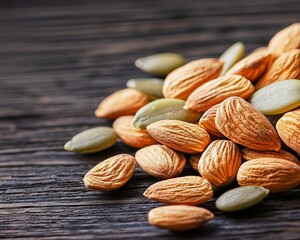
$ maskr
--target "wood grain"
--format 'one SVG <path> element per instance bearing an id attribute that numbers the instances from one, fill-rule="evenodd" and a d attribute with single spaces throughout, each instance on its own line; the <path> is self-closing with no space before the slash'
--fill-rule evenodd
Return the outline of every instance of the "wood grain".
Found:
<path id="1" fill-rule="evenodd" d="M 146 214 L 152 208 L 160 205 L 143 197 L 142 193 L 155 179 L 143 174 L 139 168 L 131 181 L 118 191 L 111 193 L 97 193 L 86 189 L 82 182 L 83 175 L 99 161 L 118 153 L 134 153 L 134 149 L 124 146 L 120 141 L 116 146 L 101 153 L 86 156 L 63 151 L 63 144 L 73 135 L 81 130 L 96 126 L 111 126 L 112 122 L 95 118 L 94 111 L 101 99 L 114 91 L 124 88 L 127 79 L 147 76 L 135 68 L 133 63 L 136 58 L 155 53 L 170 51 L 181 53 L 189 60 L 205 57 L 218 57 L 226 47 L 237 41 L 244 41 L 249 52 L 257 47 L 266 45 L 271 36 L 284 27 L 299 20 L 300 5 L 298 0 L 240 1 L 236 0 L 220 1 L 171 1 L 121 1 L 69 1 L 21 1 L 1 0 L 0 5 L 0 238 L 5 239 L 17 238 L 46 239 L 231 239 L 298 239 L 300 234 L 299 188 L 285 193 L 272 195 L 253 209 L 235 214 L 223 214 L 214 207 L 214 200 L 202 205 L 212 211 L 216 217 L 203 228 L 189 233 L 179 234 L 157 229 L 148 224 Z M 187 167 L 182 175 L 193 174 L 192 170 Z"/>

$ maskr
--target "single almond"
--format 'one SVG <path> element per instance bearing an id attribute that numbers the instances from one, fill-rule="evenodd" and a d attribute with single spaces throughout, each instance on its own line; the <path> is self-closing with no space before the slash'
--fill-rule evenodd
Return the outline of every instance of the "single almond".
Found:
<path id="1" fill-rule="evenodd" d="M 295 151 L 300 155 L 300 109 L 296 109 L 296 110 L 291 111 L 284 114 L 278 121 L 276 125 L 276 128 L 280 137 L 285 144 Z"/>
<path id="2" fill-rule="evenodd" d="M 120 154 L 115 156 L 114 156 L 103 161 L 98 164 L 89 171 L 84 177 L 83 181 L 86 187 L 93 190 L 102 191 L 110 191 L 115 190 L 121 187 L 128 182 L 131 177 L 133 176 L 136 164 L 135 158 L 128 154 Z"/>
<path id="3" fill-rule="evenodd" d="M 249 161 L 242 164 L 238 172 L 237 179 L 239 186 L 249 186 L 253 185 L 257 186 L 261 186 L 273 192 L 280 192 L 287 191 L 298 186 L 300 183 L 300 166 L 290 161 L 287 161 L 283 159 L 273 158 L 260 158 Z"/>
<path id="4" fill-rule="evenodd" d="M 168 204 L 176 205 L 180 204 L 193 205 L 197 205 L 205 202 L 212 198 L 213 192 L 211 185 L 207 180 L 201 177 L 197 176 L 187 176 L 183 177 L 179 177 L 161 181 L 154 184 L 148 187 L 144 193 L 144 196 L 152 200 Z"/>
<path id="5" fill-rule="evenodd" d="M 278 151 L 261 151 L 248 148 L 243 148 L 245 149 L 241 149 L 242 156 L 242 160 L 247 161 L 259 158 L 278 158 L 287 160 L 295 163 L 299 165 L 300 165 L 300 163 L 298 159 L 292 154 L 286 151 L 281 149 Z"/>
<path id="6" fill-rule="evenodd" d="M 185 104 L 184 109 L 194 110 L 195 111 L 202 112 L 207 110 L 213 106 L 221 102 L 227 98 L 233 96 L 238 96 L 245 99 L 251 96 L 255 89 L 251 82 L 245 78 L 239 75 L 227 75 L 210 81 L 202 85 L 195 90 L 188 98 Z"/>
<path id="7" fill-rule="evenodd" d="M 193 154 L 195 155 L 191 155 L 189 159 L 189 163 L 193 170 L 196 170 L 194 171 L 199 172 L 198 169 L 198 163 L 200 159 L 201 155 L 202 154 Z"/>
<path id="8" fill-rule="evenodd" d="M 223 134 L 218 130 L 215 124 L 215 120 L 216 114 L 219 104 L 217 104 L 213 106 L 206 111 L 204 112 L 199 121 L 199 126 L 203 127 L 207 132 L 215 136 L 222 138 L 224 138 Z"/>
<path id="9" fill-rule="evenodd" d="M 95 112 L 96 117 L 103 118 L 110 118 L 114 119 L 120 117 L 120 116 L 129 115 L 135 114 L 139 109 L 148 103 L 149 103 L 149 100 L 147 95 L 137 90 L 130 88 L 125 88 L 127 89 L 120 90 L 110 95 L 103 100 L 99 105 Z"/>
<path id="10" fill-rule="evenodd" d="M 257 83 L 256 85 L 256 89 L 259 89 L 267 85 L 280 80 L 295 79 L 299 79 L 300 77 L 300 49 L 295 49 L 281 55 L 278 59 L 276 59 L 269 69 L 268 69 L 262 77 Z"/>
<path id="11" fill-rule="evenodd" d="M 270 41 L 268 47 L 268 48 L 272 53 L 273 54 L 278 57 L 284 53 L 289 51 L 293 49 L 299 49 L 300 47 L 300 23 L 295 23 L 277 33 Z"/>
<path id="12" fill-rule="evenodd" d="M 214 214 L 208 210 L 200 207 L 184 205 L 176 205 L 174 206 L 164 206 L 155 208 L 151 210 L 148 214 L 148 220 L 150 224 L 156 227 L 166 229 L 173 231 L 185 231 L 195 229 L 201 227 L 205 223 L 214 217 Z"/>
<path id="13" fill-rule="evenodd" d="M 176 177 L 181 173 L 184 168 L 186 161 L 184 155 L 171 149 L 166 146 L 160 145 L 153 145 L 141 149 L 136 152 L 135 157 L 138 164 L 141 169 L 146 173 L 156 178 L 161 179 L 166 179 Z"/>
<path id="14" fill-rule="evenodd" d="M 262 51 L 264 50 L 260 50 L 260 51 L 252 53 L 237 63 L 230 69 L 228 71 L 225 75 L 235 74 L 240 75 L 246 78 L 252 82 L 255 81 L 261 77 L 267 68 L 270 62 L 273 59 L 271 54 L 268 50 Z"/>
<path id="15" fill-rule="evenodd" d="M 198 125 L 177 120 L 163 120 L 150 124 L 147 128 L 149 134 L 159 142 L 173 149 L 186 153 L 195 154 L 203 151 L 210 142 L 210 137 L 206 130 L 199 126 Z"/>
<path id="16" fill-rule="evenodd" d="M 133 128 L 131 124 L 131 123 L 134 118 L 133 114 L 128 116 L 124 116 L 120 117 L 114 121 L 113 125 L 113 129 L 117 132 L 121 140 L 127 145 L 136 148 L 140 148 L 152 145 L 158 143 L 148 132 L 147 130 L 138 128 Z"/>
<path id="17" fill-rule="evenodd" d="M 209 145 L 206 149 L 202 154 L 200 160 L 198 164 L 198 169 L 202 177 L 208 180 L 212 184 L 217 187 L 223 187 L 229 185 L 236 177 L 239 168 L 241 164 L 241 158 L 242 160 L 241 154 L 236 144 L 229 140 L 216 140 L 209 144 Z"/>
<path id="18" fill-rule="evenodd" d="M 223 62 L 217 59 L 209 58 L 205 58 L 207 59 L 202 59 L 193 61 L 179 68 L 170 73 L 166 78 L 163 85 L 163 93 L 164 97 L 169 98 L 176 98 L 186 100 L 189 95 L 198 87 L 204 83 L 215 78 L 219 76 L 223 66 Z"/>
<path id="19" fill-rule="evenodd" d="M 269 121 L 261 112 L 256 109 L 250 104 L 243 99 L 238 97 L 230 97 L 221 103 L 218 108 L 215 122 L 218 129 L 222 134 L 234 142 L 238 144 L 251 148 L 259 150 L 273 150 L 278 151 L 281 147 L 281 143 L 276 131 L 272 125 Z"/>

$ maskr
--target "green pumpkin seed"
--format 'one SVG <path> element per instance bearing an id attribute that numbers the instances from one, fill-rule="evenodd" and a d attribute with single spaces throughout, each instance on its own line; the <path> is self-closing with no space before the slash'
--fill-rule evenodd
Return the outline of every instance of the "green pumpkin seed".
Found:
<path id="1" fill-rule="evenodd" d="M 165 77 L 171 72 L 177 68 L 185 64 L 186 62 L 184 58 L 180 55 L 176 53 L 160 53 L 162 54 L 157 54 L 142 58 L 137 59 L 135 62 L 136 67 L 145 72 L 155 76 Z"/>
<path id="2" fill-rule="evenodd" d="M 179 99 L 163 98 L 154 101 L 146 105 L 139 110 L 136 114 L 133 120 L 132 125 L 133 127 L 142 128 L 146 128 L 150 124 L 160 120 L 179 120 L 187 122 L 193 122 L 200 118 L 200 113 L 191 110 L 187 110 L 183 109 L 184 104 L 185 106 L 185 101 Z"/>
<path id="3" fill-rule="evenodd" d="M 81 153 L 92 153 L 100 151 L 108 148 L 115 144 L 118 138 L 118 136 L 116 132 L 111 128 L 107 127 L 95 127 L 97 128 L 92 128 L 81 132 L 77 134 L 69 141 L 64 145 L 64 149 L 68 151 L 71 151 Z"/>
<path id="4" fill-rule="evenodd" d="M 284 113 L 300 106 L 300 80 L 292 79 L 290 80 L 285 80 L 276 82 L 266 86 L 256 91 L 251 97 L 249 101 L 256 108 L 266 115 L 274 115 Z"/>
<path id="5" fill-rule="evenodd" d="M 155 78 L 139 78 L 135 79 L 132 79 L 128 80 L 126 86 L 129 88 L 133 88 L 142 92 L 146 94 L 152 99 L 163 98 L 162 88 L 163 86 L 163 80 Z"/>
<path id="6" fill-rule="evenodd" d="M 231 46 L 221 55 L 219 59 L 223 61 L 224 61 L 223 69 L 222 70 L 220 74 L 220 76 L 222 76 L 236 63 L 243 58 L 245 51 L 245 45 L 241 42 L 237 42 Z"/>
<path id="7" fill-rule="evenodd" d="M 253 206 L 261 201 L 268 195 L 269 191 L 269 190 L 259 186 L 242 186 L 244 187 L 240 187 L 233 189 L 232 189 L 226 192 L 219 197 L 216 202 L 216 206 L 219 210 L 227 212 L 232 212 L 242 210 Z"/>

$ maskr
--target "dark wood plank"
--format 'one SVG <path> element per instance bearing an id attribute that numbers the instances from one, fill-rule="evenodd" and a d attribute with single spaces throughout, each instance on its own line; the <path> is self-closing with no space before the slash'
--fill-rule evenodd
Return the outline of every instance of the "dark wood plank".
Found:
<path id="1" fill-rule="evenodd" d="M 280 194 L 273 194 L 253 209 L 234 214 L 223 214 L 214 207 L 214 199 L 202 205 L 214 212 L 216 217 L 204 227 L 196 231 L 182 234 L 156 229 L 147 223 L 147 213 L 151 208 L 162 205 L 148 200 L 142 196 L 143 190 L 156 180 L 141 172 L 138 168 L 133 178 L 124 188 L 112 193 L 97 193 L 86 189 L 82 182 L 83 175 L 98 162 L 115 154 L 125 152 L 134 154 L 135 150 L 121 143 L 103 152 L 86 156 L 63 151 L 63 143 L 76 133 L 93 126 L 111 126 L 111 121 L 94 118 L 94 111 L 101 99 L 116 90 L 124 88 L 127 79 L 146 76 L 135 68 L 133 62 L 138 57 L 159 52 L 172 51 L 181 53 L 189 60 L 205 57 L 218 57 L 226 47 L 237 41 L 244 41 L 248 52 L 260 46 L 264 46 L 277 31 L 299 20 L 300 5 L 298 0 L 248 1 L 229 0 L 225 1 L 129 1 L 81 1 L 16 1 L 0 0 L 0 238 L 71 239 L 241 239 L 299 239 L 300 231 L 299 188 Z M 182 175 L 195 174 L 187 166 Z"/>

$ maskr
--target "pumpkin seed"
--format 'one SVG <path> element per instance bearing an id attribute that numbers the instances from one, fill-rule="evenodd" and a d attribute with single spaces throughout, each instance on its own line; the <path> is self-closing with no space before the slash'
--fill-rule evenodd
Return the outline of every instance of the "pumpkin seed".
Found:
<path id="1" fill-rule="evenodd" d="M 152 99 L 163 98 L 162 88 L 163 86 L 163 80 L 155 78 L 139 78 L 135 79 L 131 79 L 127 81 L 126 86 L 129 88 L 133 88 L 142 92 L 146 94 Z"/>
<path id="2" fill-rule="evenodd" d="M 68 151 L 71 151 L 81 153 L 92 153 L 100 151 L 108 148 L 115 144 L 118 138 L 118 136 L 116 132 L 111 128 L 107 127 L 95 127 L 97 128 L 92 128 L 81 132 L 77 134 L 69 141 L 64 145 L 64 149 Z"/>
<path id="3" fill-rule="evenodd" d="M 136 114 L 131 126 L 139 128 L 145 128 L 152 123 L 161 120 L 179 120 L 187 122 L 193 122 L 200 118 L 200 113 L 191 110 L 187 110 L 183 109 L 184 104 L 185 106 L 185 101 L 178 99 L 166 98 L 162 98 L 149 103 L 140 109 Z"/>
<path id="4" fill-rule="evenodd" d="M 300 80 L 292 79 L 290 80 L 285 80 L 276 82 L 266 86 L 256 91 L 251 97 L 249 101 L 256 108 L 266 115 L 274 115 L 284 113 L 300 106 Z"/>
<path id="5" fill-rule="evenodd" d="M 222 70 L 220 74 L 220 76 L 222 76 L 236 63 L 243 58 L 245 51 L 245 45 L 241 42 L 237 42 L 228 48 L 219 58 L 220 60 L 224 61 L 223 69 Z"/>
<path id="6" fill-rule="evenodd" d="M 244 187 L 240 187 L 232 189 L 226 192 L 219 197 L 216 202 L 216 206 L 219 210 L 227 212 L 232 212 L 242 210 L 253 206 L 261 201 L 268 195 L 269 191 L 269 190 L 259 186 L 242 186 Z"/>
<path id="7" fill-rule="evenodd" d="M 166 76 L 171 72 L 177 68 L 185 64 L 185 59 L 180 55 L 176 53 L 159 53 L 161 54 L 157 54 L 137 59 L 135 62 L 136 67 L 145 72 L 155 76 L 165 77 Z"/>

